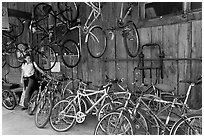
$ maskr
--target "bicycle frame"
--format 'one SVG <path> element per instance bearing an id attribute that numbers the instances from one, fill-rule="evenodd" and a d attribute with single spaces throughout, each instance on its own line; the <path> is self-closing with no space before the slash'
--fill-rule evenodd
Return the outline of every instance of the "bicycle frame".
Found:
<path id="1" fill-rule="evenodd" d="M 124 24 L 127 17 L 131 12 L 133 8 L 133 4 L 131 3 L 128 7 L 126 12 L 124 16 L 123 15 L 124 2 L 123 1 L 121 6 L 120 13 L 120 17 L 118 21 L 119 24 Z"/>
<path id="2" fill-rule="evenodd" d="M 81 108 L 81 100 L 80 102 L 81 97 L 85 97 L 92 105 L 88 110 L 86 110 L 85 114 L 87 115 L 94 107 L 98 112 L 98 108 L 95 106 L 97 105 L 104 99 L 107 97 L 109 97 L 108 92 L 110 88 L 110 86 L 108 83 L 103 90 L 97 90 L 99 91 L 95 90 L 85 89 L 80 89 L 79 87 L 79 91 L 78 89 L 77 94 L 73 100 L 73 101 L 70 102 L 69 104 L 70 104 L 78 99 L 79 110 L 79 111 L 83 110 Z M 100 93 L 104 94 L 95 102 L 94 103 L 94 99 L 91 99 L 90 96 L 100 94 Z M 66 105 L 68 106 L 65 108 L 66 110 L 69 105 Z M 92 92 L 90 93 L 86 94 L 88 93 L 86 92 Z"/>
<path id="3" fill-rule="evenodd" d="M 86 6 L 87 5 L 92 9 L 84 25 L 83 30 L 84 32 L 85 30 L 85 32 L 89 30 L 92 25 L 95 21 L 97 18 L 98 20 L 98 18 L 101 14 L 101 6 L 100 2 L 96 2 L 98 3 L 98 7 L 97 7 L 92 3 L 94 2 L 85 2 Z M 91 17 L 93 17 L 92 21 L 91 18 Z"/>

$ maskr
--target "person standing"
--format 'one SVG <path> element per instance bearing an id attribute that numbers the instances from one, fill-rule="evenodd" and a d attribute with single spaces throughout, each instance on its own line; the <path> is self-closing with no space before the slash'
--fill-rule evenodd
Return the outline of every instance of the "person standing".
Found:
<path id="1" fill-rule="evenodd" d="M 36 73 L 35 71 L 37 70 L 44 75 L 45 75 L 45 72 L 38 67 L 36 63 L 36 62 L 33 61 L 30 54 L 26 54 L 25 57 L 25 63 L 22 64 L 21 82 L 23 85 L 24 93 L 23 91 L 21 100 L 22 102 L 21 106 L 22 105 L 23 106 L 22 110 L 24 110 L 28 108 L 28 104 L 31 96 L 33 92 L 38 84 L 37 82 L 37 78 L 35 74 Z"/>

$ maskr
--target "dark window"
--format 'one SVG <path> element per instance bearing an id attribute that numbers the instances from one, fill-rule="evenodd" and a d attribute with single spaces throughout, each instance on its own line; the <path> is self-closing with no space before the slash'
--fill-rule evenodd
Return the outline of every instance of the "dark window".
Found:
<path id="1" fill-rule="evenodd" d="M 170 14 L 174 15 L 181 14 L 183 11 L 183 3 L 181 2 L 151 2 L 153 3 L 149 3 L 145 4 L 145 18 L 154 18 L 166 15 L 172 15 Z"/>
<path id="2" fill-rule="evenodd" d="M 202 2 L 191 2 L 191 10 L 193 11 L 197 10 L 201 10 L 202 8 Z"/>

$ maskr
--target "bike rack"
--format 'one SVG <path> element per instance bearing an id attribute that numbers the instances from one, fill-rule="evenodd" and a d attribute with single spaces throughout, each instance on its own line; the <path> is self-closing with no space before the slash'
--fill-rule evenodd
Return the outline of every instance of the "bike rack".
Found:
<path id="1" fill-rule="evenodd" d="M 139 61 L 138 66 L 134 68 L 134 74 L 135 76 L 135 71 L 136 69 L 141 71 L 142 77 L 142 83 L 144 83 L 144 78 L 146 78 L 145 74 L 145 70 L 149 70 L 150 72 L 150 79 L 152 79 L 152 71 L 155 70 L 156 72 L 156 83 L 158 80 L 158 71 L 160 72 L 160 76 L 162 80 L 163 78 L 163 60 L 165 56 L 163 49 L 162 51 L 160 45 L 155 43 L 148 43 L 150 44 L 146 44 L 142 46 L 139 54 Z M 150 66 L 145 66 L 145 60 L 146 62 L 144 51 L 144 47 L 150 48 L 151 51 L 151 48 L 157 48 L 157 49 L 159 53 L 159 58 L 155 59 L 155 58 L 148 59 L 148 61 L 152 61 Z M 157 65 L 152 65 L 154 64 L 153 61 L 158 62 L 159 60 L 159 64 Z"/>

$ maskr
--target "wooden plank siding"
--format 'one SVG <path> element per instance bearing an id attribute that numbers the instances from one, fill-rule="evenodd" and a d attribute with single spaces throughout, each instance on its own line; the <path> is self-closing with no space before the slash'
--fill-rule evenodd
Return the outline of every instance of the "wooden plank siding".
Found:
<path id="1" fill-rule="evenodd" d="M 195 79 L 202 74 L 202 20 L 191 20 L 191 21 L 159 26 L 140 28 L 138 29 L 141 46 L 150 43 L 156 43 L 160 45 L 165 54 L 163 72 L 165 76 L 162 80 L 159 72 L 159 83 L 165 83 L 176 88 L 175 93 L 178 94 L 186 94 L 188 84 L 179 83 L 180 80 L 185 79 Z M 134 74 L 134 69 L 138 64 L 138 56 L 134 58 L 129 57 L 126 52 L 120 31 L 114 31 L 115 37 L 112 41 L 108 34 L 107 49 L 104 55 L 99 59 L 92 58 L 89 54 L 85 43 L 84 42 L 84 34 L 82 37 L 82 44 L 81 51 L 82 57 L 78 66 L 72 69 L 65 67 L 61 61 L 61 71 L 61 72 L 75 78 L 81 78 L 86 81 L 92 81 L 94 85 L 103 84 L 105 83 L 105 75 L 107 75 L 111 78 L 125 78 L 125 82 L 124 85 L 128 85 L 132 91 L 133 89 L 132 83 L 136 78 L 140 84 L 142 80 L 141 75 Z M 112 27 L 116 25 L 116 20 L 119 16 L 120 7 L 121 3 L 117 2 L 108 2 L 103 5 L 102 14 L 103 12 L 103 22 L 101 23 L 104 28 Z M 202 98 L 201 85 L 194 87 L 189 103 L 194 108 L 201 105 Z M 34 3 L 3 3 L 3 6 L 16 9 L 23 10 L 30 12 Z M 152 48 L 145 48 L 144 50 L 145 58 L 150 59 L 158 58 L 158 53 L 156 49 Z M 90 11 L 89 7 L 84 4 L 80 7 L 80 18 L 83 24 L 88 16 Z M 28 28 L 19 40 L 20 41 L 33 43 L 37 41 L 35 36 L 27 35 Z M 151 80 L 150 76 L 150 72 L 145 69 L 145 82 L 148 83 L 155 81 L 157 72 L 153 71 Z M 137 26 L 138 14 L 137 9 L 130 15 L 129 19 L 133 20 Z M 12 80 L 16 75 L 20 73 L 20 69 L 10 69 L 11 74 L 8 80 Z M 158 65 L 158 62 L 152 61 L 145 61 L 145 66 Z M 8 68 L 8 67 L 2 68 L 2 75 Z M 73 33 L 69 38 L 74 35 L 75 37 L 78 35 Z M 187 58 L 190 60 L 184 60 L 181 58 Z M 201 60 L 192 60 L 197 58 Z M 59 56 L 59 62 L 61 60 Z"/>

